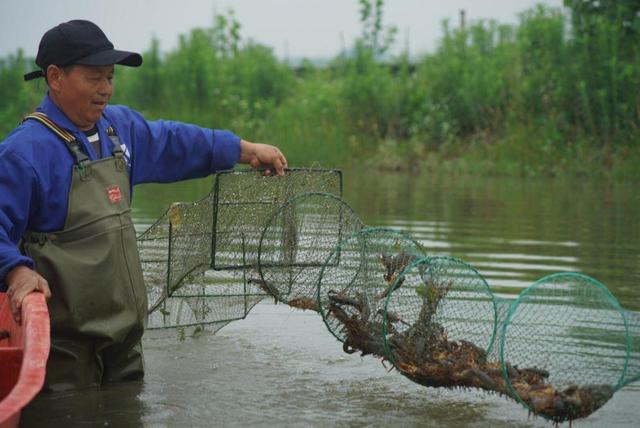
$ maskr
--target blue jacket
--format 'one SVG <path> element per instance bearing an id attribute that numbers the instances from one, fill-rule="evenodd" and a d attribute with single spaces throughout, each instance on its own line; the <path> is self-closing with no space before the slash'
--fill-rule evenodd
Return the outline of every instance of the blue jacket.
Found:
<path id="1" fill-rule="evenodd" d="M 17 244 L 26 230 L 50 232 L 63 229 L 67 212 L 73 160 L 62 140 L 42 124 L 34 120 L 28 120 L 12 131 L 0 146 L 0 291 L 6 290 L 5 276 L 15 266 L 23 264 L 33 268 L 33 260 L 20 254 Z M 106 130 L 111 124 L 120 140 L 129 166 L 131 186 L 140 183 L 158 182 L 162 183 L 206 176 L 216 171 L 232 168 L 240 158 L 240 138 L 227 130 L 213 130 L 173 121 L 147 121 L 139 113 L 124 106 L 107 106 L 103 116 L 97 124 L 103 156 L 111 156 L 112 146 Z M 37 110 L 43 112 L 58 125 L 70 132 L 80 141 L 90 159 L 96 159 L 96 154 L 84 133 L 79 130 L 51 100 L 47 93 Z"/>

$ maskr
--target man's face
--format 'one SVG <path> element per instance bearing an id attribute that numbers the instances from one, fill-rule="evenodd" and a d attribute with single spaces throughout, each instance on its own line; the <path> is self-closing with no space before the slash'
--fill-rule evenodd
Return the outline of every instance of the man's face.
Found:
<path id="1" fill-rule="evenodd" d="M 99 66 L 75 65 L 66 71 L 58 68 L 58 72 L 51 76 L 47 75 L 49 79 L 50 92 L 54 101 L 80 130 L 90 130 L 100 118 L 113 92 L 114 65 Z"/>

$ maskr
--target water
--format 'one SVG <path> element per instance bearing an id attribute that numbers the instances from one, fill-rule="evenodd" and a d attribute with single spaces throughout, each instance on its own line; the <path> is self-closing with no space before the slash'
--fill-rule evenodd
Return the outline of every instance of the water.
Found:
<path id="1" fill-rule="evenodd" d="M 450 391 L 422 387 L 387 369 L 374 357 L 345 354 L 317 314 L 295 310 L 267 299 L 255 307 L 246 319 L 231 323 L 214 335 L 206 334 L 180 341 L 174 331 L 152 331 L 144 338 L 147 374 L 143 383 L 110 386 L 102 390 L 49 396 L 35 403 L 26 414 L 25 425 L 110 426 L 170 427 L 175 426 L 370 426 L 550 426 L 545 420 L 528 418 L 527 411 L 513 401 L 477 391 Z M 590 275 L 605 284 L 626 309 L 640 311 L 640 195 L 631 184 L 593 182 L 478 178 L 470 179 L 448 176 L 384 174 L 374 171 L 344 173 L 345 199 L 368 225 L 388 226 L 406 231 L 434 253 L 456 256 L 472 264 L 484 276 L 493 291 L 503 298 L 515 297 L 522 289 L 544 276 L 557 271 L 574 271 Z M 169 186 L 150 185 L 136 189 L 134 216 L 140 230 L 160 215 L 170 202 L 195 200 L 209 193 L 210 180 L 201 180 Z M 577 424 L 581 426 L 632 427 L 639 418 L 640 385 L 636 383 L 619 391 L 602 409 Z"/>

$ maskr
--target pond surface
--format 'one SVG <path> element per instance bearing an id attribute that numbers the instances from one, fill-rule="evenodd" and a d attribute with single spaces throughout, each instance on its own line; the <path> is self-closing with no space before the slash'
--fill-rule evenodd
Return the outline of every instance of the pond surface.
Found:
<path id="1" fill-rule="evenodd" d="M 384 367 L 377 358 L 346 354 L 317 314 L 264 300 L 243 320 L 233 322 L 214 334 L 206 334 L 180 341 L 175 330 L 151 330 L 144 339 L 147 373 L 144 383 L 111 386 L 99 391 L 54 395 L 39 400 L 25 413 L 25 425 L 106 426 L 355 426 L 509 426 L 551 426 L 541 418 L 529 418 L 526 409 L 511 400 L 475 390 L 465 391 L 425 388 Z M 344 198 L 367 225 L 394 227 L 410 234 L 432 253 L 458 257 L 477 268 L 497 295 L 512 298 L 529 285 L 548 274 L 563 271 L 581 272 L 605 284 L 626 310 L 640 311 L 640 194 L 632 184 L 511 178 L 467 178 L 448 176 L 392 174 L 370 171 L 344 171 Z M 161 215 L 172 201 L 195 201 L 209 193 L 211 179 L 168 185 L 148 185 L 137 188 L 134 197 L 134 218 L 140 231 Z M 640 382 L 621 389 L 604 407 L 575 425 L 622 427 L 635 425 L 640 417 Z"/>

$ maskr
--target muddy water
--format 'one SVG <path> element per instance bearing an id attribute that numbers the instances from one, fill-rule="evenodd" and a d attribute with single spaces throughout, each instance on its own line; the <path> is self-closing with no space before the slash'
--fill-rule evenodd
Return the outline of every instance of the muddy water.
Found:
<path id="1" fill-rule="evenodd" d="M 214 335 L 206 334 L 180 341 L 174 331 L 151 331 L 145 338 L 147 375 L 143 383 L 116 385 L 95 391 L 47 396 L 35 403 L 26 413 L 24 426 L 138 426 L 161 427 L 186 426 L 425 426 L 551 426 L 545 420 L 528 418 L 527 411 L 511 400 L 475 391 L 449 391 L 422 387 L 385 368 L 378 359 L 346 354 L 317 315 L 263 301 L 242 321 L 233 322 Z M 367 224 L 393 227 L 407 231 L 434 253 L 457 256 L 476 267 L 496 293 L 511 298 L 537 279 L 556 271 L 575 271 L 587 274 L 603 282 L 626 309 L 640 311 L 640 195 L 631 184 L 618 184 L 505 179 L 465 179 L 448 176 L 412 176 L 366 172 L 346 172 L 344 197 Z M 140 229 L 157 217 L 171 201 L 199 199 L 208 192 L 210 181 L 202 180 L 170 186 L 149 186 L 136 189 L 134 217 Z M 640 418 L 640 384 L 623 387 L 604 407 L 576 426 L 633 427 Z"/>

